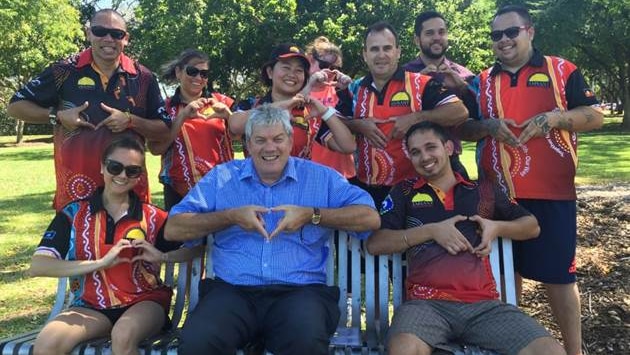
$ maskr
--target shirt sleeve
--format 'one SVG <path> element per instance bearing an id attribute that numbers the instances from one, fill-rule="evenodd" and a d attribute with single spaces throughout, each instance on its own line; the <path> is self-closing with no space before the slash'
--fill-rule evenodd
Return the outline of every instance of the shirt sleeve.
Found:
<path id="1" fill-rule="evenodd" d="M 527 210 L 521 206 L 513 199 L 507 196 L 500 187 L 494 185 L 495 205 L 493 220 L 511 221 L 532 214 Z"/>
<path id="2" fill-rule="evenodd" d="M 70 218 L 63 212 L 58 212 L 49 225 L 46 231 L 44 232 L 39 244 L 35 251 L 34 255 L 41 255 L 50 256 L 62 260 L 66 259 L 70 246 L 70 238 L 72 227 Z"/>
<path id="3" fill-rule="evenodd" d="M 170 127 L 172 120 L 168 113 L 166 109 L 165 104 L 160 91 L 158 82 L 154 74 L 152 72 L 151 75 L 150 82 L 147 91 L 147 119 L 159 119 L 163 121 L 166 125 Z"/>
<path id="4" fill-rule="evenodd" d="M 587 84 L 582 74 L 578 68 L 570 74 L 566 84 L 566 96 L 568 109 L 572 109 L 581 106 L 590 106 L 599 104 L 599 102 L 595 96 L 593 91 Z"/>
<path id="5" fill-rule="evenodd" d="M 455 94 L 444 86 L 439 80 L 435 79 L 430 79 L 426 85 L 424 91 L 422 95 L 422 110 L 428 110 L 433 109 L 439 106 L 452 102 L 461 101 Z"/>
<path id="6" fill-rule="evenodd" d="M 33 102 L 42 107 L 58 106 L 59 101 L 58 92 L 58 88 L 55 81 L 55 63 L 47 68 L 37 76 L 31 80 L 14 94 L 10 101 L 11 103 L 24 100 Z M 61 71 L 61 68 L 56 69 Z"/>

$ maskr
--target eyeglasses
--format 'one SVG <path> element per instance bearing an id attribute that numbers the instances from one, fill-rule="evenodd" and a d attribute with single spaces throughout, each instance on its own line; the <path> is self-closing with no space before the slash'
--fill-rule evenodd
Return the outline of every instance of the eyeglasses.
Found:
<path id="1" fill-rule="evenodd" d="M 205 69 L 199 69 L 193 66 L 186 66 L 185 71 L 187 75 L 191 77 L 195 77 L 199 74 L 201 78 L 206 79 L 207 79 L 209 74 L 209 70 Z"/>
<path id="2" fill-rule="evenodd" d="M 120 29 L 116 29 L 108 28 L 100 26 L 92 26 L 91 28 L 90 26 L 90 31 L 97 37 L 104 37 L 109 34 L 113 39 L 119 40 L 123 39 L 126 35 L 126 31 Z"/>
<path id="3" fill-rule="evenodd" d="M 519 34 L 521 30 L 526 30 L 530 28 L 530 26 L 512 26 L 514 27 L 509 27 L 503 30 L 497 30 L 493 31 L 490 33 L 490 37 L 492 41 L 496 42 L 500 41 L 503 37 L 504 33 L 509 39 L 513 39 L 517 37 Z"/>
<path id="4" fill-rule="evenodd" d="M 121 163 L 115 160 L 107 159 L 105 163 L 106 163 L 106 169 L 108 173 L 114 176 L 120 175 L 124 170 L 127 177 L 130 178 L 137 178 L 142 174 L 143 170 L 142 166 L 135 165 L 131 165 L 125 166 Z"/>

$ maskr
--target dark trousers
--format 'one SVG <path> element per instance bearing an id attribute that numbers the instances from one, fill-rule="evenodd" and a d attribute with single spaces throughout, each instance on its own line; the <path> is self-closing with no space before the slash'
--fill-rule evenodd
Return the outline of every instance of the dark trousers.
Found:
<path id="1" fill-rule="evenodd" d="M 169 212 L 171 208 L 178 203 L 183 199 L 183 196 L 179 195 L 170 185 L 164 185 L 164 202 L 165 210 Z"/>
<path id="2" fill-rule="evenodd" d="M 261 340 L 265 349 L 277 355 L 288 354 L 328 354 L 329 339 L 336 329 L 340 315 L 338 307 L 339 288 L 319 284 L 300 286 L 275 285 L 267 286 L 237 286 L 218 280 L 205 279 L 200 282 L 200 300 L 194 311 L 187 316 L 181 335 L 180 354 L 234 354 L 236 350 Z"/>

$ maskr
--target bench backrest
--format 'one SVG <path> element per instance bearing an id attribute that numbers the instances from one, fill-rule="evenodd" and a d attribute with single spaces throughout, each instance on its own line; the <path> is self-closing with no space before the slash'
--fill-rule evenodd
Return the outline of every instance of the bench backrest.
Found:
<path id="1" fill-rule="evenodd" d="M 327 268 L 327 285 L 337 285 L 340 289 L 339 307 L 341 314 L 339 328 L 366 329 L 362 334 L 362 342 L 370 349 L 383 349 L 384 337 L 387 332 L 394 309 L 402 303 L 404 292 L 403 277 L 404 267 L 401 254 L 374 256 L 366 252 L 360 240 L 351 237 L 345 231 L 333 231 L 330 236 L 329 243 L 330 247 Z M 497 283 L 497 288 L 503 301 L 516 304 L 511 240 L 499 238 L 493 242 L 490 258 L 493 274 Z M 193 278 L 190 285 L 190 309 L 194 308 L 198 301 L 198 283 L 201 273 L 194 270 L 201 270 L 202 260 L 198 258 L 193 262 Z M 205 263 L 205 277 L 214 277 L 211 258 L 213 241 L 213 235 L 208 235 Z M 362 276 L 361 263 L 364 258 L 365 271 Z"/>

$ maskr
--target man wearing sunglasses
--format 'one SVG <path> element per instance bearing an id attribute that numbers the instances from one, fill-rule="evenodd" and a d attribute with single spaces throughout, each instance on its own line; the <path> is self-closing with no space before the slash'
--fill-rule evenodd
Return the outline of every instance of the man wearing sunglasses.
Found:
<path id="1" fill-rule="evenodd" d="M 442 14 L 432 10 L 420 13 L 415 19 L 414 32 L 414 42 L 420 51 L 417 58 L 405 64 L 402 69 L 412 72 L 419 72 L 439 80 L 462 100 L 468 111 L 470 117 L 476 117 L 478 113 L 475 90 L 473 84 L 475 76 L 470 70 L 463 66 L 446 58 L 446 52 L 449 47 L 447 23 Z M 455 151 L 451 158 L 451 164 L 457 172 L 466 177 L 469 176 L 459 158 L 462 148 L 460 140 L 456 138 L 455 134 L 451 134 L 455 147 Z"/>
<path id="2" fill-rule="evenodd" d="M 57 185 L 53 206 L 57 211 L 71 201 L 89 197 L 103 181 L 98 160 L 93 157 L 99 155 L 115 136 L 130 135 L 140 140 L 159 141 L 168 135 L 168 117 L 163 108 L 163 102 L 156 79 L 147 68 L 123 54 L 129 38 L 125 21 L 119 13 L 110 9 L 103 9 L 95 13 L 86 29 L 86 36 L 90 43 L 89 48 L 66 59 L 53 64 L 28 83 L 13 96 L 7 110 L 9 115 L 30 123 L 50 124 L 54 126 L 55 164 Z M 146 202 L 149 198 L 147 176 L 144 172 L 134 191 Z"/>
<path id="3" fill-rule="evenodd" d="M 575 252 L 576 248 L 576 195 L 574 182 L 577 160 L 577 133 L 599 128 L 603 122 L 603 116 L 597 100 L 574 63 L 558 57 L 544 56 L 533 47 L 534 27 L 527 9 L 520 6 L 505 6 L 497 12 L 491 24 L 492 47 L 497 59 L 494 65 L 480 74 L 479 104 L 482 118 L 478 120 L 469 120 L 460 127 L 462 138 L 478 141 L 478 162 L 480 178 L 490 179 L 501 186 L 523 206 L 533 213 L 539 222 L 542 231 L 537 239 L 514 242 L 515 265 L 520 276 L 542 282 L 546 289 L 552 311 L 561 331 L 565 348 L 569 355 L 581 354 L 580 298 L 576 282 Z"/>

